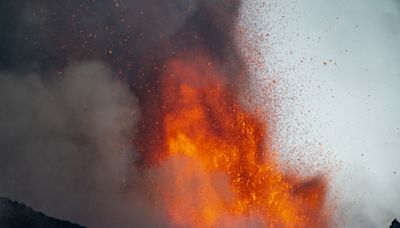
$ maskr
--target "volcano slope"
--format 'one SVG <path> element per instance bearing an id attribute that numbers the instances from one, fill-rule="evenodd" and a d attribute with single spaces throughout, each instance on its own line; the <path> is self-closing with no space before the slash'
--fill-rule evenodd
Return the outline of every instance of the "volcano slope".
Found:
<path id="1" fill-rule="evenodd" d="M 0 198 L 0 227 L 5 228 L 82 228 L 84 227 L 70 222 L 57 219 L 53 218 L 47 216 L 42 213 L 35 211 L 31 208 L 25 205 L 11 200 L 7 198 Z"/>

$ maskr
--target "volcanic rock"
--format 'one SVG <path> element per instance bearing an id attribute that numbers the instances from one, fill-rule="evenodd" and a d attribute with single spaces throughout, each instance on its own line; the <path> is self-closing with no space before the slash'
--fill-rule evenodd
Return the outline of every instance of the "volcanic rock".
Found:
<path id="1" fill-rule="evenodd" d="M 390 227 L 391 228 L 400 228 L 400 224 L 397 220 L 396 218 L 395 221 L 394 219 Z"/>

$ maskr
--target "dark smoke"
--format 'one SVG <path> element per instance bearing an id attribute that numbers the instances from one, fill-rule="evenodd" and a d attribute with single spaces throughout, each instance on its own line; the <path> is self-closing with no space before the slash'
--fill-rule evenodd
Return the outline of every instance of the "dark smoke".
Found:
<path id="1" fill-rule="evenodd" d="M 162 134 L 149 141 L 150 135 L 162 126 L 157 124 L 159 104 L 158 81 L 166 60 L 184 51 L 190 51 L 195 56 L 197 48 L 206 51 L 222 70 L 232 75 L 233 83 L 244 66 L 235 47 L 233 31 L 240 4 L 239 0 L 81 0 L 54 1 L 50 0 L 5 0 L 0 2 L 0 135 L 0 194 L 27 203 L 49 215 L 67 219 L 91 227 L 131 227 L 133 223 L 138 226 L 167 226 L 162 213 L 154 209 L 131 190 L 141 185 L 140 175 L 135 166 L 146 162 L 152 156 L 149 152 L 153 146 L 158 144 Z"/>
<path id="2" fill-rule="evenodd" d="M 64 68 L 71 60 L 94 59 L 101 59 L 114 67 L 119 73 L 129 77 L 134 81 L 141 76 L 138 72 L 142 72 L 147 65 L 159 63 L 180 51 L 200 45 L 206 48 L 224 63 L 237 63 L 237 54 L 233 51 L 234 47 L 231 32 L 240 2 L 236 0 L 215 1 L 211 0 L 179 0 L 165 1 L 159 0 L 135 1 L 129 0 L 109 1 L 103 0 L 63 1 L 2 1 L 0 7 L 2 35 L 0 39 L 1 47 L 1 54 L 0 65 L 2 69 L 15 69 L 44 70 L 54 68 Z"/>
<path id="3" fill-rule="evenodd" d="M 132 155 L 132 149 L 119 145 L 128 142 L 138 116 L 135 96 L 129 90 L 128 86 L 111 78 L 111 71 L 98 61 L 69 66 L 65 71 L 64 78 L 54 82 L 46 82 L 37 75 L 28 75 L 20 77 L 13 75 L 0 75 L 0 102 L 1 106 L 0 119 L 0 194 L 27 203 L 49 215 L 62 218 L 92 227 L 123 227 L 133 223 L 140 225 L 147 224 L 159 224 L 161 214 L 153 215 L 154 211 L 150 211 L 149 205 L 134 194 L 125 195 L 123 191 L 124 181 L 128 174 L 128 168 Z"/>

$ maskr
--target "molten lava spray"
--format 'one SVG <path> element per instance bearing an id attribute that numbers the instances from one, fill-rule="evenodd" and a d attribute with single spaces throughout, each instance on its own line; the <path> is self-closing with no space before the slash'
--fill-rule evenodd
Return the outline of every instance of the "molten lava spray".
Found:
<path id="1" fill-rule="evenodd" d="M 89 227 L 158 227 L 162 226 L 185 227 L 329 227 L 333 217 L 326 205 L 327 183 L 323 177 L 305 178 L 308 174 L 285 171 L 278 162 L 279 156 L 271 151 L 271 123 L 265 123 L 265 117 L 246 108 L 241 101 L 242 88 L 248 89 L 249 67 L 236 41 L 236 31 L 241 31 L 236 23 L 241 5 L 241 0 L 23 0 L 15 1 L 0 1 L 0 54 L 0 134 L 0 194 L 25 202 L 51 215 L 80 223 Z M 2 73 L 11 71 L 12 77 Z M 241 43 L 242 47 L 253 43 Z"/>
<path id="2" fill-rule="evenodd" d="M 190 160 L 191 165 L 179 167 L 169 190 L 159 192 L 164 196 L 167 209 L 176 224 L 198 227 L 215 227 L 221 219 L 227 215 L 234 217 L 258 217 L 260 225 L 271 227 L 321 227 L 326 219 L 321 212 L 323 206 L 325 194 L 325 185 L 321 182 L 316 182 L 306 188 L 302 189 L 295 184 L 296 177 L 285 177 L 279 170 L 276 160 L 270 153 L 268 145 L 264 145 L 265 131 L 263 124 L 253 115 L 242 108 L 238 102 L 237 91 L 229 82 L 228 77 L 218 72 L 209 57 L 205 55 L 193 53 L 169 60 L 161 82 L 162 110 L 165 142 L 159 149 L 159 153 L 165 153 L 164 158 L 180 161 L 179 157 Z M 213 182 L 213 177 L 218 173 L 229 179 L 228 188 L 222 192 Z M 195 182 L 196 189 L 188 188 Z"/>
<path id="3" fill-rule="evenodd" d="M 162 199 L 155 205 L 164 208 L 174 226 L 211 227 L 255 226 L 260 227 L 329 227 L 330 215 L 325 208 L 326 186 L 324 179 L 320 178 L 304 181 L 298 175 L 282 173 L 276 157 L 272 154 L 268 140 L 268 126 L 255 114 L 245 109 L 239 101 L 239 84 L 246 81 L 246 71 L 232 39 L 232 30 L 237 9 L 233 1 L 222 1 L 230 6 L 214 5 L 209 1 L 199 1 L 196 10 L 179 33 L 165 45 L 166 50 L 154 66 L 146 88 L 149 96 L 144 96 L 142 101 L 144 113 L 141 129 L 138 134 L 137 145 L 141 153 L 145 167 L 155 167 L 159 169 L 157 173 L 148 172 L 151 185 Z"/>

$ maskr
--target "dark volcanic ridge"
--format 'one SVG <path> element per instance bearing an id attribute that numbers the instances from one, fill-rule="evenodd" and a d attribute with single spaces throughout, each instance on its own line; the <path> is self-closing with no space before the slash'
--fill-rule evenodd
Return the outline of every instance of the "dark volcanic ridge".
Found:
<path id="1" fill-rule="evenodd" d="M 0 227 L 5 228 L 67 228 L 82 228 L 84 227 L 70 222 L 49 217 L 40 212 L 35 211 L 31 208 L 23 204 L 11 200 L 7 198 L 0 197 Z"/>
<path id="2" fill-rule="evenodd" d="M 392 228 L 400 228 L 400 223 L 396 220 L 398 219 L 394 219 L 392 222 L 391 226 L 389 227 Z"/>

